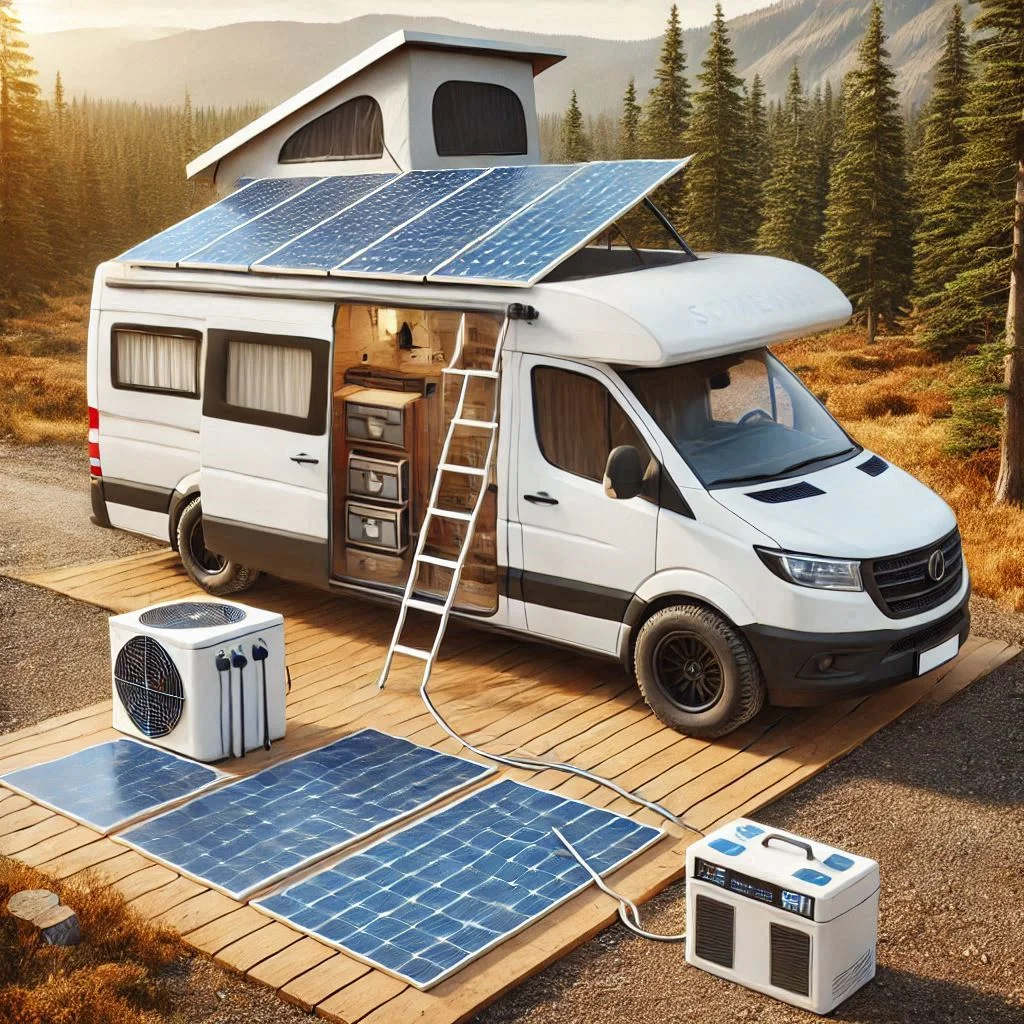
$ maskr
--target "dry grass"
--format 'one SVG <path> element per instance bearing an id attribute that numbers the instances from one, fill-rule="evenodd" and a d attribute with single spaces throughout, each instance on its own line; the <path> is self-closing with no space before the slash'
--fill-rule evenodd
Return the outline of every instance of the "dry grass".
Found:
<path id="1" fill-rule="evenodd" d="M 186 958 L 184 947 L 173 933 L 144 922 L 112 889 L 55 882 L 44 874 L 6 858 L 0 858 L 0 1024 L 149 1024 L 162 1018 L 169 1005 L 163 978 Z M 8 898 L 17 891 L 39 888 L 53 889 L 77 913 L 83 934 L 83 943 L 69 948 L 50 947 L 34 939 L 26 941 L 15 920 L 5 912 Z"/>
<path id="2" fill-rule="evenodd" d="M 933 364 L 908 338 L 887 335 L 868 348 L 861 333 L 845 330 L 779 346 L 774 350 L 827 405 L 855 439 L 926 483 L 950 503 L 959 521 L 975 591 L 1016 610 L 1024 610 L 1024 510 L 992 505 L 991 498 L 998 465 L 998 453 L 990 452 L 965 460 L 946 454 L 952 366 L 948 363 Z"/>
<path id="3" fill-rule="evenodd" d="M 6 320 L 0 333 L 0 438 L 9 438 L 22 443 L 60 442 L 83 443 L 87 433 L 86 366 L 86 338 L 89 310 L 89 296 L 48 297 L 38 310 Z"/>

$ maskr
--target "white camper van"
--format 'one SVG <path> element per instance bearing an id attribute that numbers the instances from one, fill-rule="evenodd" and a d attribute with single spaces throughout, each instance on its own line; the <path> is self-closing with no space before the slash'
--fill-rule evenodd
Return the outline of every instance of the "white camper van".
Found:
<path id="1" fill-rule="evenodd" d="M 808 268 L 764 256 L 693 254 L 649 198 L 686 161 L 465 167 L 315 177 L 264 177 L 98 269 L 92 303 L 88 363 L 93 522 L 169 541 L 194 581 L 215 595 L 243 590 L 263 572 L 333 591 L 469 621 L 622 661 L 659 719 L 696 736 L 721 735 L 751 718 L 765 702 L 802 706 L 863 695 L 922 673 L 954 657 L 967 636 L 969 583 L 953 513 L 935 493 L 853 440 L 769 348 L 776 342 L 843 324 L 850 303 L 832 283 Z M 660 230 L 663 243 L 635 244 Z"/>

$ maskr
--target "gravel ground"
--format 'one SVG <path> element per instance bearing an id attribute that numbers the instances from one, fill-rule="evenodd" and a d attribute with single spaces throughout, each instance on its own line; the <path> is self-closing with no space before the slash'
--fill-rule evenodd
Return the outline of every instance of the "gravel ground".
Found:
<path id="1" fill-rule="evenodd" d="M 90 522 L 89 474 L 87 452 L 74 446 L 24 446 L 0 441 L 0 573 L 23 572 L 119 557 L 159 546 L 155 542 L 118 531 L 96 528 Z"/>
<path id="2" fill-rule="evenodd" d="M 839 1007 L 834 1018 L 858 1024 L 1024 1024 L 1024 783 L 1020 765 L 1024 751 L 1020 722 L 1024 699 L 1024 656 L 940 708 L 917 707 L 837 764 L 757 815 L 758 819 L 876 858 L 882 869 L 878 978 Z M 633 1021 L 790 1024 L 820 1019 L 686 967 L 681 946 L 646 943 L 616 925 L 510 993 L 476 1019 L 481 1024 L 616 1024 Z M 105 612 L 0 576 L 0 733 L 108 696 L 109 672 Z M 63 448 L 8 448 L 0 446 L 0 573 L 117 556 L 144 549 L 149 542 L 92 527 L 88 521 L 87 477 L 80 452 Z M 292 1007 L 197 956 L 175 984 L 181 999 L 169 1021 L 175 1024 L 265 1024 L 309 1018 Z M 1024 645 L 1024 616 L 1007 613 L 990 600 L 972 600 L 976 633 Z M 676 932 L 684 929 L 683 886 L 675 885 L 643 908 L 645 924 L 656 931 Z"/>

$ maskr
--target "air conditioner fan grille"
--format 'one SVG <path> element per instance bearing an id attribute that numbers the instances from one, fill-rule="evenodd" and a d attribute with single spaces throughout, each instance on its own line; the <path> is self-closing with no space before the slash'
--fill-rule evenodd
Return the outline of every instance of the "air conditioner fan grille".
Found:
<path id="1" fill-rule="evenodd" d="M 245 610 L 232 605 L 215 602 L 190 601 L 159 606 L 140 613 L 139 620 L 141 624 L 168 629 L 206 628 L 232 624 L 242 621 L 245 617 Z"/>
<path id="2" fill-rule="evenodd" d="M 115 660 L 114 675 L 117 693 L 131 721 L 142 734 L 152 739 L 166 736 L 176 727 L 182 716 L 185 697 L 180 674 L 167 652 L 158 642 L 148 636 L 138 636 L 130 638 L 119 652 Z"/>

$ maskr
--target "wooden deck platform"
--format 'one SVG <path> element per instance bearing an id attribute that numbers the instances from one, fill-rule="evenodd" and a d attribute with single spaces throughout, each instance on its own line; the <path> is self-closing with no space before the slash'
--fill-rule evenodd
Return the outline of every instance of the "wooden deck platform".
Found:
<path id="1" fill-rule="evenodd" d="M 1019 652 L 1003 642 L 972 638 L 954 663 L 881 694 L 813 710 L 768 709 L 733 735 L 711 743 L 682 736 L 658 724 L 618 666 L 452 624 L 433 677 L 432 692 L 447 718 L 474 742 L 499 752 L 518 750 L 583 765 L 663 803 L 701 829 L 750 813 L 797 786 L 918 702 L 942 702 Z M 0 851 L 64 879 L 89 871 L 93 883 L 114 886 L 146 917 L 177 929 L 194 946 L 224 965 L 279 991 L 281 997 L 334 1022 L 388 1024 L 459 1022 L 614 921 L 614 901 L 592 888 L 428 992 L 419 991 L 142 856 L 0 787 Z M 295 685 L 288 699 L 288 736 L 268 754 L 258 751 L 222 766 L 229 772 L 246 773 L 368 725 L 453 753 L 465 752 L 430 719 L 417 694 L 419 663 L 397 664 L 386 692 L 377 692 L 376 677 L 394 621 L 395 611 L 269 580 L 243 599 L 286 615 L 287 658 Z M 169 551 L 47 572 L 28 578 L 31 582 L 119 612 L 198 593 Z M 117 736 L 110 727 L 111 703 L 107 701 L 0 738 L 0 772 L 54 758 Z M 610 879 L 614 886 L 640 903 L 684 874 L 684 851 L 694 834 L 676 830 Z M 550 771 L 504 774 L 660 825 L 655 815 L 583 780 Z"/>

